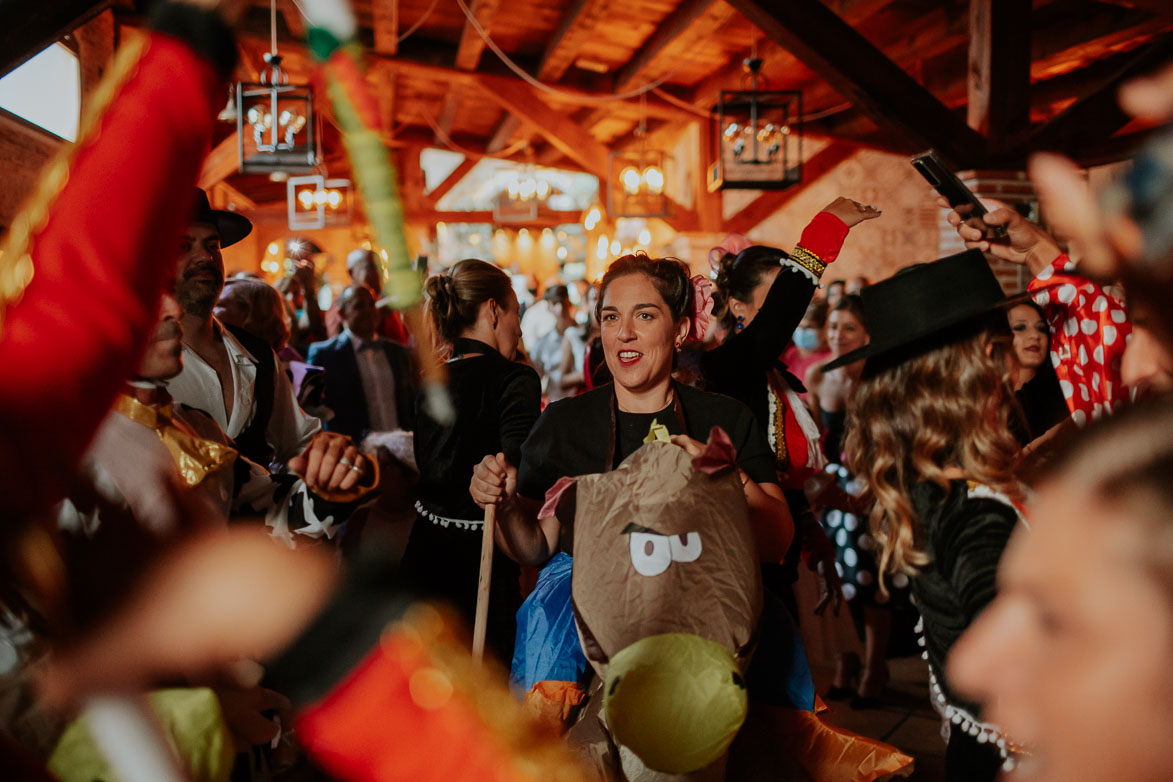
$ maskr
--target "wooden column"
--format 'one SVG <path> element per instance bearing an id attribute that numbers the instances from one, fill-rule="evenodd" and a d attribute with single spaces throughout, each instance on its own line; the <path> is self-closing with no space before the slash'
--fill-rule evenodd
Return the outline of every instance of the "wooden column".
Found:
<path id="1" fill-rule="evenodd" d="M 1018 136 L 1029 127 L 1031 50 L 1031 0 L 970 0 L 970 26 L 967 121 L 970 127 L 987 137 L 991 150 L 997 152 L 1006 148 L 1008 140 Z"/>

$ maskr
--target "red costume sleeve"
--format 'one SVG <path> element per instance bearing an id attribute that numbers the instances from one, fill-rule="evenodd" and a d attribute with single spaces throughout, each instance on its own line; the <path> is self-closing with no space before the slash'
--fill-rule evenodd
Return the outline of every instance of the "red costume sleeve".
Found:
<path id="1" fill-rule="evenodd" d="M 1121 379 L 1120 364 L 1132 328 L 1123 304 L 1097 284 L 1079 275 L 1066 254 L 1062 254 L 1028 284 L 1028 290 L 1045 313 L 1051 329 L 1050 357 L 1073 420 L 1080 425 L 1103 413 L 1110 413 L 1116 405 L 1128 401 L 1128 390 Z"/>
<path id="2" fill-rule="evenodd" d="M 849 231 L 848 226 L 839 218 L 827 212 L 819 212 L 805 228 L 797 246 L 815 255 L 824 264 L 830 264 L 836 260 Z"/>
<path id="3" fill-rule="evenodd" d="M 49 504 L 79 459 L 121 385 L 133 371 L 154 324 L 160 293 L 173 277 L 179 237 L 189 217 L 192 190 L 224 92 L 213 66 L 178 39 L 153 33 L 120 51 L 98 91 L 112 90 L 109 108 L 83 129 L 76 147 L 49 164 L 34 195 L 12 226 L 8 244 L 9 263 L 31 260 L 32 277 L 21 297 L 4 308 L 0 331 L 0 491 L 19 516 Z"/>

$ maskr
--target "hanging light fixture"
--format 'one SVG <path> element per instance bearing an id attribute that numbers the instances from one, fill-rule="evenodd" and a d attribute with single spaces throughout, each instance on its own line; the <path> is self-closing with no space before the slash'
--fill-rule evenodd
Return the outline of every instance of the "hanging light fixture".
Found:
<path id="1" fill-rule="evenodd" d="M 717 146 L 715 160 L 709 168 L 708 186 L 710 191 L 721 189 L 785 189 L 801 181 L 802 159 L 802 94 L 797 91 L 763 91 L 760 73 L 763 61 L 754 55 L 744 61 L 746 90 L 721 92 L 719 104 L 711 111 L 712 135 Z"/>
<path id="2" fill-rule="evenodd" d="M 632 150 L 610 152 L 609 160 L 608 212 L 615 217 L 660 217 L 667 215 L 667 199 L 665 195 L 665 156 L 663 152 L 649 147 L 646 138 L 646 117 L 642 117 L 635 131 L 636 143 Z"/>
<path id="3" fill-rule="evenodd" d="M 311 230 L 332 226 L 349 225 L 351 221 L 351 180 L 343 178 L 327 179 L 322 173 L 306 176 L 289 177 L 286 181 L 288 222 L 290 230 Z"/>
<path id="4" fill-rule="evenodd" d="M 276 29 L 276 0 L 271 0 L 271 51 L 263 56 L 268 67 L 259 76 L 257 82 L 239 82 L 235 88 L 235 119 L 237 126 L 239 169 L 241 173 L 293 172 L 310 171 L 317 165 L 318 155 L 312 86 L 308 84 L 290 84 L 288 75 L 281 66 L 282 59 L 277 50 Z"/>
<path id="5" fill-rule="evenodd" d="M 537 218 L 540 205 L 545 203 L 552 193 L 552 188 L 548 180 L 540 174 L 533 162 L 532 148 L 526 147 L 526 162 L 518 167 L 504 190 L 493 200 L 493 212 L 495 221 L 514 222 L 533 220 Z"/>

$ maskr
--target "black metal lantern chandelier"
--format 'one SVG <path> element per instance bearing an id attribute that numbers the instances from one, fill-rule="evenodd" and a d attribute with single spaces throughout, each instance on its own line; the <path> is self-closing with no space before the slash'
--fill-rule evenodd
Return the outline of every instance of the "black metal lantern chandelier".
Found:
<path id="1" fill-rule="evenodd" d="M 714 160 L 709 169 L 708 186 L 710 191 L 721 189 L 785 189 L 801 182 L 802 160 L 802 94 L 797 91 L 773 91 L 761 89 L 761 59 L 752 57 L 744 61 L 749 90 L 721 91 L 719 103 L 711 111 L 712 135 L 716 145 Z"/>
<path id="2" fill-rule="evenodd" d="M 271 0 L 271 51 L 263 56 L 268 67 L 260 74 L 257 82 L 242 82 L 235 85 L 235 115 L 237 130 L 239 169 L 241 173 L 308 172 L 315 168 L 318 158 L 313 89 L 310 84 L 290 84 L 288 75 L 281 66 L 282 58 L 277 52 L 276 33 L 276 2 Z"/>

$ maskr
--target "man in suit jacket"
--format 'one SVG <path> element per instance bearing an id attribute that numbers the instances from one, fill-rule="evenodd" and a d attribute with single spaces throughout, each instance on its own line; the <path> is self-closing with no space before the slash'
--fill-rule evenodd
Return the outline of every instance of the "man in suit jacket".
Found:
<path id="1" fill-rule="evenodd" d="M 371 431 L 412 430 L 417 386 L 408 349 L 376 334 L 377 310 L 373 295 L 366 286 L 354 285 L 343 290 L 339 297 L 338 305 L 344 326 L 342 333 L 332 339 L 312 344 L 308 350 L 307 363 L 326 368 L 325 403 L 335 415 L 325 426 L 329 430 L 349 435 L 357 441 Z"/>

